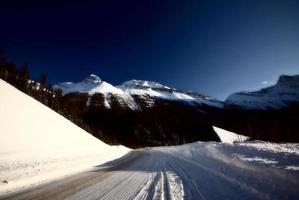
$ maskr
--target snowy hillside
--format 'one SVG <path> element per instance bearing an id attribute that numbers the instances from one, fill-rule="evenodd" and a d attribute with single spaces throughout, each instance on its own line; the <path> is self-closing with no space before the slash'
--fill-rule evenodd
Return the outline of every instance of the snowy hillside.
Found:
<path id="1" fill-rule="evenodd" d="M 0 180 L 0 195 L 7 192 L 54 179 L 95 166 L 122 156 L 130 150 L 122 146 L 110 146 L 102 142 L 53 111 L 30 97 L 19 91 L 7 83 L 0 79 L 0 92 L 1 96 L 0 101 Z"/>
<path id="2" fill-rule="evenodd" d="M 269 108 L 274 109 L 278 109 L 291 105 L 289 104 L 299 103 L 299 75 L 292 76 L 282 75 L 279 79 L 276 85 L 266 88 L 260 90 L 255 92 L 241 92 L 230 95 L 225 102 L 226 105 L 230 105 L 239 107 L 245 109 L 265 109 Z"/>
<path id="3" fill-rule="evenodd" d="M 77 83 L 67 82 L 59 83 L 54 85 L 53 88 L 60 88 L 64 95 L 73 92 L 87 93 L 91 95 L 97 93 L 103 94 L 105 98 L 105 103 L 108 109 L 111 101 L 111 96 L 116 97 L 119 101 L 124 102 L 128 105 L 131 109 L 136 110 L 140 108 L 140 105 L 134 100 L 133 96 L 139 96 L 147 105 L 149 107 L 154 104 L 153 100 L 158 99 L 162 99 L 174 101 L 179 101 L 184 102 L 190 104 L 202 104 L 215 107 L 221 107 L 223 106 L 222 102 L 207 96 L 202 95 L 195 93 L 181 91 L 176 89 L 165 86 L 159 83 L 149 81 L 141 80 L 133 80 L 127 81 L 122 84 L 118 86 L 114 86 L 106 82 L 101 80 L 97 75 L 92 74 L 82 81 Z"/>

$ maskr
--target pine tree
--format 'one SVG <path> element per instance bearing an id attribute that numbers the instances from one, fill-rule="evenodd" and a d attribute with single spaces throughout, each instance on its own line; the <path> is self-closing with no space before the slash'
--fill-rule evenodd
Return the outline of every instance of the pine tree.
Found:
<path id="1" fill-rule="evenodd" d="M 29 66 L 26 62 L 21 68 L 19 71 L 18 88 L 22 91 L 28 94 L 29 92 L 29 88 L 30 90 L 29 84 L 28 82 L 30 78 L 29 73 Z"/>
<path id="2" fill-rule="evenodd" d="M 52 109 L 61 114 L 62 114 L 62 107 L 61 109 L 62 105 L 61 107 L 62 103 L 62 91 L 59 87 L 59 89 L 54 89 L 53 92 L 53 96 Z"/>
<path id="3" fill-rule="evenodd" d="M 39 78 L 40 87 L 43 88 L 45 87 L 47 79 L 47 76 L 43 73 L 42 72 Z"/>

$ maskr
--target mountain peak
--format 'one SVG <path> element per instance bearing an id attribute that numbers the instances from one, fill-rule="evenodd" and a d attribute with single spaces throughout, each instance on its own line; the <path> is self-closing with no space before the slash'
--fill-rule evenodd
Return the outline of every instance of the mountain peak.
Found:
<path id="1" fill-rule="evenodd" d="M 84 82 L 89 82 L 87 83 L 91 82 L 93 83 L 97 82 L 101 82 L 101 80 L 98 75 L 92 74 L 91 74 L 82 81 Z"/>
<path id="2" fill-rule="evenodd" d="M 130 80 L 123 83 L 121 85 L 122 88 L 153 88 L 166 89 L 170 89 L 170 88 L 161 84 L 156 82 L 143 80 L 139 80 L 133 79 L 134 80 Z"/>

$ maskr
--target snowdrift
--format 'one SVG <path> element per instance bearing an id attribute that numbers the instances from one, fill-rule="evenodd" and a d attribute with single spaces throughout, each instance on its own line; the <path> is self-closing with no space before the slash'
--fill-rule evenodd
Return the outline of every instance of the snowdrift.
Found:
<path id="1" fill-rule="evenodd" d="M 0 102 L 0 195 L 6 193 L 21 189 L 44 182 L 87 169 L 93 166 L 102 164 L 106 162 L 121 157 L 131 150 L 122 146 L 110 146 L 104 143 L 42 104 L 13 87 L 4 81 L 0 79 L 0 91 L 1 95 Z"/>
<path id="2" fill-rule="evenodd" d="M 214 131 L 216 132 L 220 139 L 222 143 L 227 143 L 231 144 L 234 143 L 243 142 L 249 139 L 249 137 L 242 135 L 237 134 L 220 128 L 213 126 Z"/>

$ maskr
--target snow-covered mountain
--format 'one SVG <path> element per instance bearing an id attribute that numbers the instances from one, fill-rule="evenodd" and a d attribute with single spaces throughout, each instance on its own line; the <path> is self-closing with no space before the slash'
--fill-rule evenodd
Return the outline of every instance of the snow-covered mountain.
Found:
<path id="1" fill-rule="evenodd" d="M 76 83 L 70 82 L 65 82 L 59 83 L 53 86 L 55 88 L 60 88 L 62 91 L 63 95 L 73 92 L 88 93 L 91 95 L 95 93 L 100 93 L 107 94 L 105 93 L 119 94 L 123 94 L 123 91 L 100 79 L 97 75 L 92 74 L 80 82 Z"/>
<path id="2" fill-rule="evenodd" d="M 120 85 L 114 86 L 106 82 L 101 80 L 97 75 L 92 74 L 86 78 L 82 81 L 77 83 L 69 82 L 65 82 L 56 84 L 52 87 L 58 89 L 59 87 L 62 91 L 63 95 L 74 92 L 85 93 L 92 95 L 98 93 L 103 94 L 106 107 L 109 108 L 111 101 L 111 97 L 115 97 L 122 105 L 126 105 L 133 110 L 143 109 L 140 103 L 140 100 L 145 107 L 150 107 L 155 104 L 155 100 L 163 100 L 178 101 L 193 105 L 203 104 L 204 105 L 221 108 L 223 106 L 222 102 L 208 96 L 205 96 L 197 93 L 181 91 L 176 89 L 165 86 L 159 83 L 149 81 L 141 80 L 133 80 L 127 81 Z M 137 103 L 135 97 L 139 98 Z"/>
<path id="3" fill-rule="evenodd" d="M 226 106 L 232 106 L 237 107 L 243 109 L 255 109 L 259 110 L 264 109 L 279 109 L 287 107 L 293 104 L 299 104 L 299 75 L 290 76 L 286 75 L 280 76 L 278 81 L 275 85 L 253 92 L 241 92 L 235 93 L 229 96 L 225 103 Z"/>
<path id="4" fill-rule="evenodd" d="M 188 91 L 184 91 L 173 88 L 154 82 L 138 80 L 127 81 L 120 85 L 114 86 L 101 80 L 98 76 L 92 75 L 78 83 L 60 83 L 53 87 L 63 89 L 63 94 L 67 94 L 71 92 L 80 92 L 64 96 L 63 101 L 65 105 L 84 105 L 79 112 L 74 109 L 69 109 L 66 113 L 72 113 L 81 121 L 85 123 L 83 127 L 97 127 L 97 132 L 103 132 L 105 136 L 115 134 L 121 144 L 125 144 L 135 148 L 137 143 L 141 147 L 151 145 L 178 144 L 200 140 L 202 141 L 219 140 L 215 135 L 212 125 L 217 125 L 228 130 L 242 134 L 257 139 L 279 142 L 295 142 L 299 141 L 298 131 L 299 85 L 299 75 L 293 76 L 281 76 L 276 85 L 253 92 L 243 92 L 232 94 L 224 103 L 211 97 Z M 134 132 L 136 141 L 130 143 L 123 135 L 129 135 Z M 203 136 L 196 133 L 204 133 Z"/>
<path id="5" fill-rule="evenodd" d="M 100 79 L 97 75 L 92 74 L 78 83 L 68 82 L 57 83 L 52 87 L 59 88 L 62 90 L 63 95 L 74 92 L 85 93 L 92 95 L 98 93 L 103 95 L 106 107 L 110 109 L 111 99 L 114 97 L 120 104 L 133 110 L 138 110 L 142 109 L 142 105 L 140 105 L 140 101 L 142 101 L 143 106 L 150 107 L 154 105 L 157 100 L 164 100 L 177 101 L 193 105 L 204 105 L 219 108 L 223 108 L 223 102 L 208 96 L 189 91 L 184 91 L 169 87 L 156 82 L 141 80 L 130 80 L 125 82 L 118 86 L 114 86 Z M 286 107 L 291 104 L 299 102 L 299 75 L 291 76 L 281 75 L 276 85 L 253 92 L 240 92 L 230 95 L 225 101 L 226 107 L 235 107 L 243 109 L 278 109 Z M 135 100 L 137 96 L 138 101 Z"/>
<path id="6" fill-rule="evenodd" d="M 157 146 L 173 144 L 179 144 L 198 140 L 203 141 L 220 141 L 208 120 L 202 120 L 212 110 L 218 110 L 223 107 L 223 103 L 210 97 L 191 92 L 187 92 L 179 90 L 154 82 L 138 80 L 127 81 L 120 85 L 114 86 L 101 80 L 97 75 L 91 75 L 79 83 L 73 83 L 69 82 L 56 84 L 53 88 L 60 88 L 64 95 L 62 99 L 64 106 L 64 111 L 67 116 L 72 113 L 71 117 L 83 127 L 87 127 L 95 132 L 92 133 L 108 143 L 116 144 L 119 143 L 134 148 L 148 146 Z"/>

